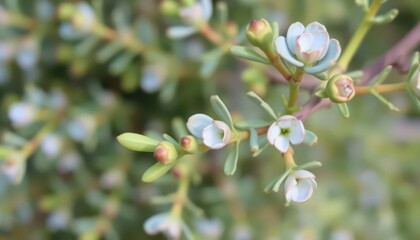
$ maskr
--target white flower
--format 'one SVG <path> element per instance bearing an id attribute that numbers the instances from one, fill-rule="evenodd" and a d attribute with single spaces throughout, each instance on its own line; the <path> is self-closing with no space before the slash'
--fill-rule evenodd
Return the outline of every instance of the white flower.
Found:
<path id="1" fill-rule="evenodd" d="M 227 124 L 221 121 L 215 120 L 208 116 L 204 114 L 195 114 L 188 119 L 187 123 L 187 127 L 191 133 L 191 134 L 200 139 L 202 139 L 204 144 L 208 147 L 212 149 L 218 149 L 222 148 L 227 144 L 229 140 L 231 135 L 231 131 Z"/>
<path id="2" fill-rule="evenodd" d="M 14 153 L 10 155 L 3 161 L 2 167 L 1 165 L 0 170 L 13 184 L 18 184 L 22 181 L 26 171 L 26 159 L 19 153 Z"/>
<path id="3" fill-rule="evenodd" d="M 322 72 L 334 65 L 338 58 L 341 52 L 341 48 L 339 42 L 335 39 L 330 39 L 326 27 L 317 22 L 311 23 L 305 27 L 302 23 L 296 22 L 289 27 L 286 38 L 280 35 L 275 41 L 275 46 L 278 54 L 292 65 L 304 68 L 305 72 L 312 74 Z"/>
<path id="4" fill-rule="evenodd" d="M 82 159 L 80 155 L 76 152 L 75 151 L 71 151 L 64 154 L 59 160 L 57 166 L 58 171 L 62 173 L 68 173 L 73 171 L 77 169 L 80 165 L 82 161 Z"/>
<path id="5" fill-rule="evenodd" d="M 95 117 L 91 115 L 85 114 L 86 115 L 81 115 L 72 121 L 71 121 L 67 127 L 68 132 L 71 138 L 76 141 L 81 142 L 82 142 L 91 137 L 95 129 L 97 124 L 96 123 Z"/>
<path id="6" fill-rule="evenodd" d="M 181 17 L 188 25 L 176 26 L 170 27 L 167 32 L 167 34 L 170 38 L 177 39 L 184 38 L 189 36 L 198 31 L 197 26 L 204 22 L 208 22 L 213 12 L 213 9 L 211 0 L 199 0 L 191 6 L 182 8 L 178 11 Z"/>
<path id="7" fill-rule="evenodd" d="M 43 138 L 40 147 L 45 154 L 47 156 L 51 158 L 57 157 L 61 152 L 61 150 L 63 146 L 63 141 L 61 137 L 59 135 L 55 134 L 49 134 Z"/>
<path id="8" fill-rule="evenodd" d="M 170 239 L 179 239 L 181 235 L 181 224 L 180 220 L 173 217 L 168 213 L 162 213 L 153 216 L 146 220 L 143 227 L 144 227 L 145 232 L 150 235 L 155 235 L 159 233 L 159 232 L 163 233 Z"/>
<path id="9" fill-rule="evenodd" d="M 414 91 L 419 98 L 420 96 L 420 70 L 416 70 L 418 71 L 412 76 L 414 77 L 412 77 L 410 82 L 414 90 Z"/>
<path id="10" fill-rule="evenodd" d="M 118 187 L 122 185 L 124 181 L 124 174 L 121 170 L 117 169 L 112 169 L 103 173 L 100 178 L 100 186 L 105 189 L 112 189 Z"/>
<path id="11" fill-rule="evenodd" d="M 66 210 L 56 210 L 49 215 L 46 221 L 46 224 L 50 230 L 55 231 L 57 231 L 65 228 L 68 224 L 70 220 L 70 215 L 68 211 Z"/>
<path id="12" fill-rule="evenodd" d="M 18 126 L 25 126 L 31 123 L 36 119 L 37 111 L 34 106 L 28 103 L 24 102 L 19 102 L 11 105 L 8 111 L 8 116 L 13 125 Z"/>
<path id="13" fill-rule="evenodd" d="M 146 65 L 143 70 L 143 73 L 140 80 L 140 86 L 145 92 L 152 93 L 158 91 L 161 87 L 165 79 L 165 73 L 163 68 L 159 65 Z"/>
<path id="14" fill-rule="evenodd" d="M 311 197 L 314 190 L 317 186 L 315 179 L 315 175 L 308 171 L 304 170 L 298 170 L 293 172 L 289 175 L 285 181 L 285 197 L 288 202 L 292 201 L 294 202 L 301 203 L 307 201 Z"/>
<path id="15" fill-rule="evenodd" d="M 282 116 L 275 122 L 270 126 L 268 130 L 267 135 L 268 142 L 276 147 L 280 152 L 284 153 L 288 150 L 289 146 L 289 140 L 293 144 L 301 144 L 304 140 L 305 134 L 305 130 L 302 122 L 295 117 L 290 115 Z"/>
<path id="16" fill-rule="evenodd" d="M 33 39 L 28 38 L 28 39 L 23 40 L 20 44 L 16 54 L 16 61 L 20 68 L 26 71 L 34 70 L 39 57 L 39 52 L 37 44 L 37 42 Z"/>
<path id="17" fill-rule="evenodd" d="M 76 29 L 82 32 L 89 32 L 93 27 L 96 21 L 95 16 L 94 10 L 92 8 L 88 3 L 84 2 L 79 2 L 78 4 L 77 2 L 75 9 L 75 13 L 72 19 L 73 24 Z"/>
<path id="18" fill-rule="evenodd" d="M 223 224 L 220 220 L 216 219 L 199 219 L 194 222 L 194 224 L 199 234 L 205 239 L 209 240 L 214 239 L 221 239 L 221 237 L 223 233 L 224 228 Z"/>

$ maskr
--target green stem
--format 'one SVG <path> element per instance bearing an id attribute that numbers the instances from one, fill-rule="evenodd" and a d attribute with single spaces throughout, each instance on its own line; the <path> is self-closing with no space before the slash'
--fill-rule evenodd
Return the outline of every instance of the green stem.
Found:
<path id="1" fill-rule="evenodd" d="M 297 82 L 290 81 L 289 84 L 289 99 L 286 111 L 286 114 L 293 114 L 294 111 L 293 108 L 296 104 L 298 98 L 299 92 L 299 88 L 300 84 Z"/>
<path id="2" fill-rule="evenodd" d="M 184 207 L 187 200 L 188 189 L 190 184 L 190 176 L 188 168 L 192 166 L 187 165 L 183 170 L 185 170 L 182 177 L 181 177 L 179 185 L 176 194 L 176 199 L 172 207 L 171 211 L 171 215 L 175 217 L 176 218 L 180 218 L 182 211 L 183 207 Z"/>
<path id="3" fill-rule="evenodd" d="M 361 94 L 369 94 L 373 90 L 379 93 L 384 93 L 401 91 L 405 91 L 406 85 L 405 83 L 393 83 L 391 84 L 386 84 L 375 86 L 359 86 L 355 88 L 356 92 L 356 94 L 360 95 Z"/>
<path id="4" fill-rule="evenodd" d="M 289 81 L 290 80 L 292 76 L 291 74 L 281 59 L 275 51 L 273 46 L 268 49 L 265 49 L 267 50 L 262 49 L 266 55 L 273 67 L 277 69 L 277 71 L 281 73 L 284 77 L 285 79 Z"/>
<path id="5" fill-rule="evenodd" d="M 362 21 L 349 43 L 338 62 L 337 67 L 340 72 L 346 71 L 347 68 L 355 53 L 359 47 L 367 32 L 370 28 L 372 25 L 371 19 L 375 16 L 379 9 L 382 3 L 382 0 L 374 0 L 370 7 L 368 13 L 367 11 Z"/>

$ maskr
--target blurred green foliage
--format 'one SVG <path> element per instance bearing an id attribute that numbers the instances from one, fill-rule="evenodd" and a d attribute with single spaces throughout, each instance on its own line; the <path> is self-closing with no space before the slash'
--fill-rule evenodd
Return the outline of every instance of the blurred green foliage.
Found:
<path id="1" fill-rule="evenodd" d="M 0 176 L 0 239 L 157 239 L 143 233 L 142 224 L 151 215 L 168 210 L 169 205 L 153 205 L 150 199 L 173 192 L 176 187 L 176 179 L 168 174 L 154 184 L 141 182 L 141 174 L 155 162 L 150 154 L 128 152 L 117 143 L 115 137 L 124 131 L 143 133 L 160 138 L 161 132 L 172 133 L 171 122 L 175 116 L 185 120 L 194 113 L 211 113 L 209 96 L 219 94 L 232 112 L 235 119 L 267 116 L 244 96 L 251 89 L 263 95 L 276 112 L 281 111 L 280 95 L 288 92 L 285 86 L 270 84 L 258 64 L 251 68 L 229 55 L 226 46 L 216 46 L 198 33 L 181 41 L 166 37 L 166 29 L 181 22 L 178 15 L 166 15 L 159 11 L 162 1 L 147 0 L 135 1 L 94 0 L 82 3 L 92 7 L 97 24 L 89 28 L 90 11 L 78 13 L 71 10 L 83 2 L 51 0 L 0 0 L 0 120 L 2 172 Z M 297 161 L 322 161 L 323 167 L 314 170 L 319 185 L 311 200 L 303 204 L 286 207 L 283 193 L 263 194 L 264 186 L 284 170 L 279 153 L 272 149 L 252 159 L 246 144 L 241 145 L 239 166 L 235 176 L 224 176 L 223 163 L 228 150 L 209 153 L 197 166 L 202 180 L 190 188 L 190 197 L 204 212 L 205 218 L 219 221 L 213 233 L 220 230 L 220 236 L 197 239 L 419 239 L 420 191 L 420 149 L 420 116 L 404 93 L 386 95 L 401 111 L 392 113 L 372 96 L 358 96 L 350 104 L 351 119 L 343 119 L 334 108 L 318 111 L 305 122 L 305 126 L 317 134 L 320 143 L 310 149 L 298 146 L 295 150 Z M 362 11 L 351 1 L 311 0 L 277 1 L 236 0 L 232 1 L 213 1 L 215 12 L 210 22 L 216 30 L 228 35 L 227 27 L 218 21 L 222 16 L 217 7 L 226 4 L 228 11 L 228 21 L 237 25 L 237 42 L 243 42 L 245 26 L 254 18 L 263 17 L 279 23 L 282 34 L 290 23 L 319 21 L 329 28 L 329 34 L 346 46 L 362 16 Z M 420 4 L 415 0 L 388 1 L 381 13 L 396 7 L 401 13 L 392 23 L 373 27 L 350 65 L 350 70 L 358 70 L 384 53 L 420 20 Z M 13 152 L 14 159 L 26 154 L 26 172 L 21 183 L 13 184 L 15 160 L 8 158 Z M 196 217 L 187 215 L 187 220 L 196 234 L 206 236 Z M 247 78 L 244 70 L 261 77 L 259 81 Z M 404 77 L 394 72 L 390 78 L 393 83 Z M 24 103 L 14 114 L 11 109 L 18 103 Z M 78 30 L 74 26 L 81 20 Z"/>

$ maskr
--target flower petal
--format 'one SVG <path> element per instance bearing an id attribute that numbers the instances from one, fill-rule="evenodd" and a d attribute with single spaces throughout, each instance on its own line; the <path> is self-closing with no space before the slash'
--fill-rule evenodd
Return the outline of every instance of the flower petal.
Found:
<path id="1" fill-rule="evenodd" d="M 196 28 L 195 28 L 191 26 L 174 26 L 167 29 L 167 35 L 169 38 L 176 39 L 180 39 L 185 38 L 191 35 L 197 31 Z"/>
<path id="2" fill-rule="evenodd" d="M 274 144 L 275 140 L 280 134 L 280 128 L 277 124 L 277 122 L 274 122 L 269 128 L 267 132 L 267 139 L 270 144 Z"/>
<path id="3" fill-rule="evenodd" d="M 219 128 L 216 124 L 213 123 L 203 129 L 203 143 L 208 147 L 212 149 L 219 149 L 225 146 L 226 144 L 223 140 L 225 135 L 223 130 Z"/>
<path id="4" fill-rule="evenodd" d="M 304 65 L 303 63 L 295 59 L 295 58 L 290 51 L 286 43 L 286 39 L 282 36 L 279 36 L 275 41 L 275 47 L 278 54 L 287 61 L 293 65 L 297 66 L 298 67 L 303 67 Z"/>
<path id="5" fill-rule="evenodd" d="M 313 34 L 320 31 L 322 32 L 326 32 L 327 33 L 327 37 L 329 38 L 327 30 L 324 25 L 323 25 L 318 22 L 313 22 L 309 24 L 308 24 L 305 29 L 305 33 L 309 33 Z"/>
<path id="6" fill-rule="evenodd" d="M 296 119 L 290 122 L 292 123 L 292 124 L 290 128 L 289 139 L 292 144 L 299 144 L 303 142 L 304 141 L 305 131 L 303 123 L 300 120 Z"/>
<path id="7" fill-rule="evenodd" d="M 281 135 L 277 137 L 274 143 L 274 145 L 279 151 L 283 153 L 287 151 L 289 147 L 289 139 L 284 136 Z"/>
<path id="8" fill-rule="evenodd" d="M 212 118 L 204 114 L 194 114 L 188 119 L 187 124 L 186 123 L 188 129 L 191 133 L 193 135 L 198 138 L 203 138 L 203 129 L 212 124 L 213 120 Z"/>
<path id="9" fill-rule="evenodd" d="M 329 38 L 328 33 L 323 31 L 312 33 L 313 37 L 314 35 L 314 42 L 312 47 L 312 51 L 319 51 L 320 53 L 316 61 L 317 61 L 323 58 L 327 52 L 329 44 Z"/>
<path id="10" fill-rule="evenodd" d="M 305 30 L 305 28 L 303 24 L 299 22 L 298 22 L 291 24 L 290 27 L 289 26 L 286 37 L 287 45 L 291 52 L 294 54 L 296 53 L 295 51 L 296 41 L 299 35 L 301 35 Z"/>
<path id="11" fill-rule="evenodd" d="M 277 121 L 278 122 L 276 122 L 279 127 L 284 129 L 286 128 L 290 128 L 292 125 L 292 121 L 297 120 L 297 118 L 291 115 L 284 115 L 280 117 Z"/>
<path id="12" fill-rule="evenodd" d="M 314 179 L 315 177 L 316 176 L 312 173 L 306 170 L 295 170 L 297 171 L 293 172 L 293 176 L 298 179 L 312 178 Z"/>
<path id="13" fill-rule="evenodd" d="M 314 36 L 310 33 L 303 33 L 297 38 L 296 43 L 296 56 L 299 56 L 303 52 L 309 52 L 312 48 L 312 46 L 314 42 Z"/>
<path id="14" fill-rule="evenodd" d="M 335 39 L 330 39 L 328 50 L 324 58 L 320 60 L 317 64 L 311 67 L 307 67 L 304 69 L 306 73 L 313 74 L 321 72 L 322 72 L 326 70 L 335 64 L 337 60 L 341 53 L 341 48 L 339 42 Z"/>
<path id="15" fill-rule="evenodd" d="M 203 19 L 204 21 L 208 21 L 211 17 L 213 12 L 213 8 L 211 0 L 203 0 L 199 1 L 201 2 L 203 13 Z"/>
<path id="16" fill-rule="evenodd" d="M 301 203 L 306 201 L 311 197 L 314 190 L 314 183 L 313 179 L 305 179 L 298 181 L 298 182 L 295 188 L 296 189 L 298 190 L 296 195 L 296 191 L 291 197 L 294 202 L 296 202 Z"/>
<path id="17" fill-rule="evenodd" d="M 150 235 L 154 235 L 161 231 L 162 231 L 162 227 L 165 223 L 166 222 L 168 217 L 169 217 L 167 213 L 162 213 L 153 216 L 149 218 L 145 221 L 143 226 L 146 233 Z"/>
<path id="18" fill-rule="evenodd" d="M 219 129 L 223 131 L 223 139 L 222 139 L 224 143 L 227 143 L 230 139 L 231 135 L 231 131 L 229 127 L 225 122 L 216 120 L 217 121 L 213 121 L 213 124 L 219 128 Z"/>

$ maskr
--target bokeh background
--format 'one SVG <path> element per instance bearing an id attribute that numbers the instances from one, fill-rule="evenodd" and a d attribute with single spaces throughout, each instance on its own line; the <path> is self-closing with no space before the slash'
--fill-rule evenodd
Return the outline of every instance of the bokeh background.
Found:
<path id="1" fill-rule="evenodd" d="M 264 118 L 264 114 L 244 97 L 247 91 L 254 90 L 270 103 L 276 111 L 281 111 L 280 95 L 289 93 L 287 87 L 272 83 L 264 73 L 266 66 L 245 64 L 228 53 L 226 46 L 217 46 L 199 34 L 180 40 L 169 39 L 165 33 L 168 28 L 181 22 L 176 12 L 162 10 L 163 1 L 147 0 L 110 1 L 0 0 L 0 139 L 0 239 L 76 239 L 91 231 L 99 232 L 100 239 L 163 239 L 165 236 L 146 236 L 141 225 L 150 216 L 169 209 L 170 205 L 153 205 L 150 199 L 175 191 L 177 181 L 169 174 L 154 184 L 141 183 L 141 174 L 155 162 L 150 154 L 135 153 L 122 148 L 114 138 L 125 131 L 136 132 L 158 137 L 163 133 L 174 134 L 173 119 L 187 120 L 192 114 L 201 112 L 214 116 L 209 104 L 209 96 L 218 93 L 236 118 Z M 318 188 L 310 200 L 303 204 L 292 204 L 286 208 L 283 193 L 263 194 L 264 186 L 284 171 L 281 157 L 273 148 L 252 159 L 246 144 L 242 144 L 238 172 L 232 177 L 223 176 L 223 164 L 228 150 L 213 151 L 200 161 L 201 181 L 190 189 L 190 198 L 204 210 L 204 218 L 187 216 L 189 224 L 200 239 L 324 239 L 339 240 L 362 239 L 420 239 L 420 116 L 405 93 L 395 93 L 384 96 L 399 108 L 401 112 L 393 112 L 372 96 L 358 96 L 350 104 L 351 119 L 343 119 L 335 108 L 318 111 L 305 121 L 305 126 L 318 135 L 319 143 L 313 147 L 298 146 L 295 150 L 298 163 L 315 160 L 323 163 L 323 167 L 312 170 L 317 177 Z M 245 44 L 244 30 L 251 19 L 263 17 L 280 24 L 280 33 L 284 34 L 290 23 L 319 21 L 327 27 L 331 36 L 339 40 L 345 47 L 362 17 L 362 10 L 349 0 L 306 0 L 278 1 L 237 0 L 233 1 L 213 1 L 215 11 L 209 23 L 220 33 L 233 32 L 238 43 Z M 392 0 L 383 5 L 381 13 L 395 7 L 401 12 L 391 24 L 374 26 L 354 58 L 349 70 L 357 70 L 377 59 L 420 21 L 420 2 L 413 0 Z M 392 82 L 404 81 L 404 76 L 394 70 L 387 81 Z M 303 94 L 299 102 L 303 103 L 307 96 Z"/>

